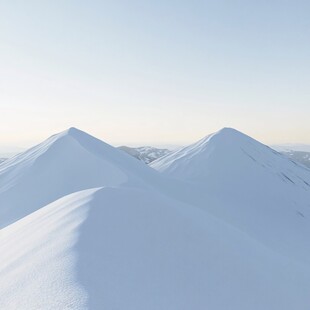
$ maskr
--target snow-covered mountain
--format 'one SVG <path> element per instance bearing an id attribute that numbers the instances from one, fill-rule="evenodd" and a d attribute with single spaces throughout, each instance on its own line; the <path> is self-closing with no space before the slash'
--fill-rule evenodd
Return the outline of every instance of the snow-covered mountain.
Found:
<path id="1" fill-rule="evenodd" d="M 119 149 L 140 160 L 141 160 L 147 164 L 148 164 L 159 158 L 164 156 L 170 153 L 171 151 L 167 149 L 161 149 L 149 146 L 145 146 L 141 147 L 133 148 L 125 146 L 120 146 Z"/>
<path id="2" fill-rule="evenodd" d="M 303 152 L 310 152 L 310 146 L 309 144 L 287 143 L 286 144 L 282 144 L 272 145 L 271 147 L 276 150 L 280 152 L 294 151 Z"/>
<path id="3" fill-rule="evenodd" d="M 192 145 L 167 155 L 150 164 L 156 171 L 126 154 L 74 128 L 50 138 L 32 149 L 0 165 L 0 201 L 2 229 L 0 236 L 0 309 L 70 309 L 171 310 L 204 309 L 221 310 L 225 309 L 248 310 L 308 310 L 310 302 L 310 245 L 309 241 L 310 227 L 310 170 L 297 164 L 268 147 L 233 129 L 224 129 Z"/>
<path id="4" fill-rule="evenodd" d="M 310 211 L 309 207 L 310 195 L 310 170 L 292 161 L 285 156 L 234 129 L 225 128 L 191 145 L 157 160 L 149 165 L 165 175 L 188 183 L 188 187 L 180 192 L 182 199 L 205 210 L 247 233 L 264 244 L 282 253 L 305 263 L 310 263 L 310 243 L 306 244 L 310 231 Z"/>
<path id="5" fill-rule="evenodd" d="M 284 152 L 280 152 L 283 154 L 296 162 L 300 163 L 309 168 L 310 168 L 310 152 L 296 151 L 286 151 Z"/>
<path id="6" fill-rule="evenodd" d="M 292 144 L 273 145 L 272 148 L 281 153 L 285 155 L 291 159 L 306 166 L 306 167 L 310 168 L 310 145 L 306 144 L 294 144 L 290 143 Z"/>
<path id="7" fill-rule="evenodd" d="M 21 154 L 7 160 L 0 165 L 0 228 L 24 216 L 65 195 L 81 190 L 103 186 L 114 186 L 130 182 L 139 182 L 144 185 L 148 176 L 155 173 L 150 168 L 119 150 L 75 128 L 70 129 L 51 137 L 42 143 Z"/>

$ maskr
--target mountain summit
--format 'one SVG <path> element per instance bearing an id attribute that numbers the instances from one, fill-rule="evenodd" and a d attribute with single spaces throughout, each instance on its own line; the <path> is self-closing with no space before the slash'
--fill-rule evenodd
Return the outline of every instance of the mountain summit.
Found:
<path id="1" fill-rule="evenodd" d="M 186 183 L 187 187 L 181 193 L 184 200 L 205 210 L 241 229 L 254 238 L 286 255 L 310 264 L 309 254 L 310 246 L 303 247 L 299 244 L 306 244 L 310 229 L 309 221 L 310 215 L 309 205 L 310 197 L 310 170 L 296 163 L 265 145 L 238 131 L 230 128 L 225 128 L 215 133 L 210 135 L 191 145 L 157 160 L 149 165 L 164 175 Z"/>
<path id="2" fill-rule="evenodd" d="M 104 186 L 115 186 L 131 182 L 139 182 L 147 176 L 154 173 L 150 168 L 121 151 L 82 131 L 75 128 L 70 128 L 60 133 L 52 136 L 40 144 L 0 164 L 0 228 L 63 196 L 80 190 Z"/>
<path id="3" fill-rule="evenodd" d="M 232 128 L 224 128 L 219 131 L 208 136 L 191 145 L 190 145 L 159 159 L 150 164 L 151 167 L 169 176 L 187 181 L 213 183 L 219 181 L 223 184 L 235 184 L 241 180 L 250 182 L 256 180 L 259 174 L 264 173 L 271 174 L 285 182 L 292 184 L 298 184 L 307 189 L 310 185 L 309 171 L 303 167 L 288 159 L 286 157 L 267 146 L 244 134 Z"/>

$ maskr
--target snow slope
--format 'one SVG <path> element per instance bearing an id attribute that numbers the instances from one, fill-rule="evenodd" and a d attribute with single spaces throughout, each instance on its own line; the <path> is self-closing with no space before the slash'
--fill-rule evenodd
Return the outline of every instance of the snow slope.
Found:
<path id="1" fill-rule="evenodd" d="M 267 246 L 278 251 L 283 254 L 308 264 L 310 263 L 310 244 L 307 239 L 310 234 L 310 170 L 292 161 L 285 156 L 234 129 L 224 128 L 218 132 L 176 152 L 170 154 L 150 164 L 154 168 L 163 174 L 188 183 L 187 187 L 180 191 L 180 198 L 209 212 L 244 231 Z"/>
<path id="2" fill-rule="evenodd" d="M 309 170 L 307 171 L 303 168 L 290 161 L 279 153 L 238 131 L 230 128 L 224 128 L 218 132 L 214 133 L 191 145 L 169 154 L 151 163 L 150 166 L 159 171 L 176 178 L 188 181 L 205 181 L 208 177 L 213 183 L 214 177 L 225 181 L 232 182 L 226 177 L 245 176 L 249 176 L 252 172 L 253 162 L 272 173 L 276 173 L 287 181 L 290 176 L 292 181 L 302 186 L 307 186 L 307 181 L 299 178 L 305 178 L 310 181 Z M 301 175 L 295 177 L 296 172 Z M 287 176 L 281 175 L 287 173 Z"/>
<path id="3" fill-rule="evenodd" d="M 309 289 L 310 285 L 310 272 L 309 267 L 293 261 L 267 248 L 240 231 L 209 215 L 201 210 L 165 197 L 156 192 L 144 189 L 120 187 L 116 188 L 109 187 L 98 189 L 91 189 L 69 195 L 39 210 L 3 229 L 0 238 L 0 309 L 69 309 L 172 310 L 204 309 L 221 310 L 262 310 L 308 310 L 310 301 Z"/>
<path id="4" fill-rule="evenodd" d="M 102 186 L 115 186 L 124 183 L 145 183 L 148 178 L 154 171 L 121 151 L 75 128 L 71 128 L 61 133 L 55 135 L 38 145 L 25 152 L 3 162 L 0 166 L 0 228 L 14 221 L 65 195 L 81 190 Z"/>
<path id="5" fill-rule="evenodd" d="M 53 309 L 186 310 L 190 309 L 235 310 L 308 310 L 310 302 L 310 171 L 264 145 L 233 129 L 224 129 L 192 145 L 170 154 L 151 164 L 159 173 L 126 154 L 76 129 L 72 128 L 50 138 L 36 147 L 0 164 L 0 224 L 2 228 L 0 236 L 0 309 Z"/>

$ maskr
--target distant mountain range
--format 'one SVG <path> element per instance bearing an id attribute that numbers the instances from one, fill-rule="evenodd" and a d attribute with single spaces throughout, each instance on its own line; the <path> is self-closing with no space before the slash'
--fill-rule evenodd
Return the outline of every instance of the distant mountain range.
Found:
<path id="1" fill-rule="evenodd" d="M 286 151 L 280 152 L 283 154 L 296 162 L 300 163 L 309 168 L 310 168 L 310 152 L 296 151 L 292 151 L 292 150 L 290 151 Z"/>
<path id="2" fill-rule="evenodd" d="M 171 151 L 167 149 L 161 149 L 149 146 L 145 146 L 141 147 L 133 148 L 125 146 L 120 146 L 119 149 L 140 160 L 148 164 L 157 159 L 170 153 Z"/>
<path id="3" fill-rule="evenodd" d="M 306 152 L 310 152 L 310 144 L 286 143 L 287 144 L 283 144 L 271 145 L 272 148 L 280 152 L 295 151 Z"/>

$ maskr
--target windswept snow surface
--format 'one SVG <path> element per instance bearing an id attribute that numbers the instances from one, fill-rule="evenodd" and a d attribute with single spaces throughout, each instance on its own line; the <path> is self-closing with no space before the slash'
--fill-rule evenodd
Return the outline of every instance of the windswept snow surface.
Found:
<path id="1" fill-rule="evenodd" d="M 51 137 L 42 143 L 0 164 L 0 228 L 9 224 L 63 196 L 77 191 L 102 186 L 115 186 L 125 183 L 145 182 L 149 175 L 153 174 L 152 170 L 123 152 L 75 128 L 70 129 Z"/>
<path id="2" fill-rule="evenodd" d="M 310 303 L 310 171 L 260 143 L 233 129 L 224 129 L 190 146 L 166 156 L 150 165 L 160 173 L 126 154 L 76 129 L 72 128 L 51 138 L 26 152 L 0 164 L 0 223 L 3 228 L 0 233 L 0 309 L 52 309 L 186 310 L 190 309 L 235 310 L 308 310 Z"/>
<path id="3" fill-rule="evenodd" d="M 0 260 L 1 272 L 0 277 L 1 309 L 84 309 L 169 310 L 208 309 L 219 310 L 226 309 L 247 310 L 290 309 L 309 310 L 309 297 L 310 271 L 308 267 L 292 261 L 265 247 L 238 230 L 209 215 L 201 210 L 167 198 L 153 191 L 129 188 L 103 188 L 75 193 L 45 207 L 4 229 L 0 238 Z"/>

